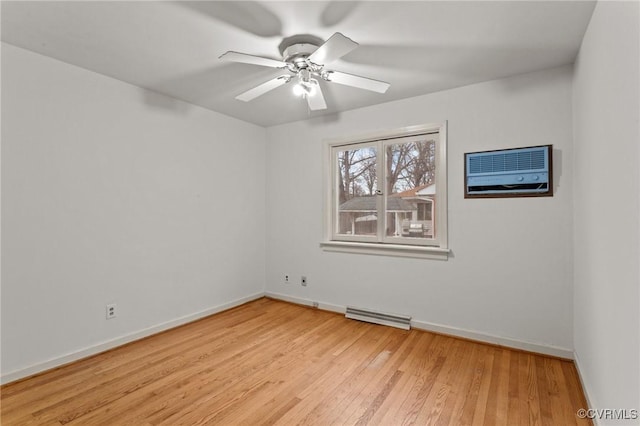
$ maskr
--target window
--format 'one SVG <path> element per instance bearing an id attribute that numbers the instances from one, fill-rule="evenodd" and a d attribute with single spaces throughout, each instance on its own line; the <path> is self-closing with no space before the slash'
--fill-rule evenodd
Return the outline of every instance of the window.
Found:
<path id="1" fill-rule="evenodd" d="M 322 245 L 326 250 L 362 252 L 402 256 L 447 258 L 447 240 L 446 123 L 441 124 L 409 127 L 362 138 L 326 142 L 326 149 L 325 240 Z"/>

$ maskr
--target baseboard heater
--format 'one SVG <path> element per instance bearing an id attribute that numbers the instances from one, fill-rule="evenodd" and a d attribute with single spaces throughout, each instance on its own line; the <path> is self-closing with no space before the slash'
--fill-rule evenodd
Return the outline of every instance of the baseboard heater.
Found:
<path id="1" fill-rule="evenodd" d="M 370 310 L 352 307 L 347 307 L 345 316 L 347 318 L 378 324 L 390 326 L 407 330 L 411 329 L 411 317 L 393 314 L 378 312 Z"/>

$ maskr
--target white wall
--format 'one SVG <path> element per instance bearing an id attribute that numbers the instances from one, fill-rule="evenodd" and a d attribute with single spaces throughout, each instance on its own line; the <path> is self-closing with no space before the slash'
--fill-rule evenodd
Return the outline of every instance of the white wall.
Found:
<path id="1" fill-rule="evenodd" d="M 640 258 L 639 243 L 640 191 L 638 165 L 640 140 L 639 29 L 640 12 L 638 2 L 598 2 L 584 39 L 575 68 L 574 95 L 574 162 L 575 166 L 574 189 L 574 255 L 575 259 L 574 320 L 576 358 L 592 408 L 640 409 L 640 319 L 639 314 Z M 627 424 L 638 424 L 636 419 Z"/>
<path id="2" fill-rule="evenodd" d="M 534 343 L 528 348 L 572 356 L 572 155 L 571 67 L 564 67 L 470 86 L 352 111 L 333 116 L 268 128 L 267 174 L 267 291 L 298 300 L 305 299 L 338 306 L 352 305 L 411 315 L 417 321 L 445 325 L 444 331 L 457 332 L 456 328 L 472 331 L 471 336 L 492 335 L 508 341 Z M 322 140 L 444 120 L 448 120 L 449 180 L 449 244 L 453 254 L 448 261 L 424 260 L 323 252 L 319 246 L 322 236 Z M 465 152 L 541 144 L 554 144 L 555 196 L 545 198 L 464 200 L 463 195 L 463 156 Z M 284 285 L 282 278 L 286 272 L 294 277 L 294 284 Z M 299 286 L 298 279 L 303 274 L 309 277 L 309 287 Z"/>
<path id="3" fill-rule="evenodd" d="M 159 95 L 28 51 L 2 44 L 2 378 L 18 377 L 105 347 L 104 342 L 117 343 L 184 320 L 263 292 L 265 269 L 264 259 L 265 199 L 261 186 L 265 175 L 265 129 Z M 117 302 L 118 318 L 105 320 L 105 304 Z"/>

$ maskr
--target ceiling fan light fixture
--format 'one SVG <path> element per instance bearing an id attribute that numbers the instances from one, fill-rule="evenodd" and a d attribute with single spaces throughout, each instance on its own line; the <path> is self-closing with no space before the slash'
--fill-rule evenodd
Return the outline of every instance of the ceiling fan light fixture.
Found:
<path id="1" fill-rule="evenodd" d="M 311 77 L 311 73 L 306 69 L 302 69 L 298 71 L 298 83 L 293 87 L 293 91 L 295 95 L 304 97 L 307 96 L 312 96 L 316 93 L 316 89 L 318 86 L 318 81 Z"/>
<path id="2" fill-rule="evenodd" d="M 304 87 L 303 85 L 304 94 L 307 96 L 313 96 L 315 93 L 315 89 L 313 86 L 309 85 L 305 85 Z"/>
<path id="3" fill-rule="evenodd" d="M 312 96 L 316 93 L 317 81 L 314 79 L 312 79 L 308 82 L 301 81 L 293 86 L 293 91 L 296 96 Z"/>
<path id="4" fill-rule="evenodd" d="M 298 83 L 293 86 L 293 91 L 294 95 L 299 96 L 303 96 L 305 92 L 304 87 L 299 83 Z"/>
<path id="5" fill-rule="evenodd" d="M 312 96 L 317 92 L 317 87 L 318 89 L 319 85 L 318 81 L 312 78 L 307 84 L 307 86 L 309 90 L 308 94 Z"/>

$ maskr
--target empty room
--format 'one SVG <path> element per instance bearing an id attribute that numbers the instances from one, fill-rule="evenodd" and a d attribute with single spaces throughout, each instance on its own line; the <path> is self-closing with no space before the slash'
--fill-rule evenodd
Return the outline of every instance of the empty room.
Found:
<path id="1" fill-rule="evenodd" d="M 1 185 L 0 424 L 5 425 L 591 425 L 640 425 L 640 1 L 559 1 L 1 1 Z"/>

